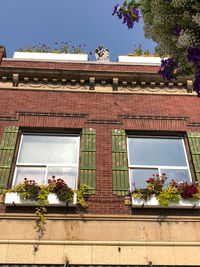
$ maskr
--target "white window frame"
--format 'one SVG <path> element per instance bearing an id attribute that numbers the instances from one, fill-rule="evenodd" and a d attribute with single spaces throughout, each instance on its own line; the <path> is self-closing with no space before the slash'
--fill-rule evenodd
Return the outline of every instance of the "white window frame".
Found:
<path id="1" fill-rule="evenodd" d="M 12 185 L 13 187 L 17 185 L 17 168 L 26 166 L 29 167 L 44 167 L 45 169 L 45 183 L 42 185 L 47 185 L 49 177 L 48 176 L 48 168 L 51 167 L 76 167 L 77 178 L 76 176 L 75 179 L 75 188 L 72 189 L 77 190 L 78 188 L 78 180 L 79 170 L 80 144 L 80 134 L 66 134 L 48 133 L 22 133 L 20 141 L 16 164 L 15 165 L 14 176 Z M 77 164 L 59 164 L 39 163 L 19 163 L 19 158 L 22 145 L 23 141 L 23 137 L 26 135 L 30 135 L 43 136 L 61 136 L 78 137 L 78 142 L 77 146 L 78 146 L 77 160 Z M 55 177 L 58 178 L 60 177 Z"/>
<path id="2" fill-rule="evenodd" d="M 129 175 L 129 179 L 130 191 L 132 187 L 131 183 L 133 182 L 131 179 L 131 170 L 136 169 L 142 169 L 153 170 L 157 169 L 160 177 L 162 174 L 161 169 L 175 169 L 188 170 L 190 182 L 192 182 L 192 178 L 190 168 L 186 150 L 185 145 L 184 138 L 179 136 L 156 136 L 149 135 L 151 136 L 143 135 L 128 135 L 127 138 L 127 143 L 128 161 Z M 183 148 L 186 161 L 186 167 L 180 166 L 176 166 L 162 165 L 164 166 L 158 165 L 142 165 L 130 164 L 129 141 L 132 138 L 149 138 L 157 139 L 155 138 L 166 139 L 181 139 L 182 141 Z M 148 178 L 149 177 L 146 177 L 146 181 Z"/>

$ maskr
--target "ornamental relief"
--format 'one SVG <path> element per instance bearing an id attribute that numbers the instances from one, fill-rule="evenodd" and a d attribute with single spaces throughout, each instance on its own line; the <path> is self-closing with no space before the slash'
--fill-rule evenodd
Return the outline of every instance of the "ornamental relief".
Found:
<path id="1" fill-rule="evenodd" d="M 135 81 L 130 83 L 126 81 L 122 81 L 122 82 L 115 78 L 113 79 L 113 83 L 108 83 L 104 80 L 96 82 L 94 77 L 90 77 L 89 81 L 81 80 L 78 82 L 75 80 L 67 81 L 63 78 L 62 82 L 56 80 L 58 79 L 54 79 L 50 82 L 44 78 L 43 81 L 39 81 L 38 78 L 33 78 L 33 81 L 30 81 L 29 78 L 24 79 L 24 81 L 21 80 L 17 83 L 16 79 L 14 79 L 14 82 L 8 79 L 0 81 L 0 88 L 5 89 L 13 89 L 13 87 L 17 89 L 24 89 L 47 90 L 52 90 L 75 91 L 73 90 L 80 91 L 86 91 L 114 93 L 114 92 L 119 93 L 142 93 L 153 94 L 151 93 L 160 94 L 175 94 L 192 95 L 196 95 L 196 93 L 189 90 L 188 85 L 184 84 L 180 84 L 172 83 L 168 84 L 162 83 L 157 84 L 156 82 L 137 82 Z"/>
<path id="2" fill-rule="evenodd" d="M 175 87 L 171 88 L 167 87 L 164 88 L 158 87 L 153 88 L 148 86 L 142 87 L 137 87 L 133 88 L 129 86 L 130 87 L 124 87 L 120 86 L 119 88 L 118 86 L 118 91 L 121 92 L 128 92 L 139 93 L 143 92 L 143 93 L 147 92 L 154 93 L 179 93 L 188 94 L 187 89 L 183 88 L 179 88 Z"/>
<path id="3" fill-rule="evenodd" d="M 78 90 L 76 89 L 83 90 L 89 90 L 89 86 L 87 84 L 85 85 L 77 84 L 73 85 L 70 83 L 63 84 L 61 83 L 55 83 L 57 84 L 49 83 L 37 83 L 33 82 L 23 83 L 20 82 L 18 85 L 18 87 L 27 88 L 42 89 L 49 89 L 47 88 L 54 89 L 63 89 Z"/>

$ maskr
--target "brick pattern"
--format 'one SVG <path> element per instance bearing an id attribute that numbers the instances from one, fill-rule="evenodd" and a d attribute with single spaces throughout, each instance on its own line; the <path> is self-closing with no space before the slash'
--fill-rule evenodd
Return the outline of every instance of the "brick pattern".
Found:
<path id="1" fill-rule="evenodd" d="M 92 94 L 86 93 L 66 92 L 11 90 L 0 90 L 0 116 L 5 119 L 0 121 L 0 139 L 2 135 L 3 127 L 8 126 L 32 127 L 73 128 L 91 128 L 96 129 L 96 194 L 90 197 L 88 201 L 89 208 L 87 210 L 88 213 L 131 214 L 130 208 L 124 204 L 124 197 L 118 197 L 113 195 L 112 180 L 112 162 L 111 131 L 115 129 L 155 131 L 159 130 L 164 131 L 200 131 L 200 106 L 198 97 L 180 96 L 143 95 L 125 94 L 114 94 L 96 93 Z M 74 114 L 74 116 L 68 116 L 65 114 Z M 9 120 L 14 117 L 16 120 Z M 195 122 L 195 126 L 191 123 Z"/>
<path id="2" fill-rule="evenodd" d="M 105 71 L 122 72 L 134 72 L 153 73 L 157 73 L 160 67 L 156 66 L 149 66 L 133 65 L 124 63 L 122 64 L 100 64 L 102 63 L 94 64 L 89 63 L 91 62 L 81 63 L 66 63 L 52 62 L 36 61 L 32 62 L 30 61 L 13 59 L 8 61 L 3 59 L 0 66 L 5 68 L 8 67 L 15 67 L 15 71 L 19 68 L 25 68 L 38 69 L 59 70 L 64 70 L 85 71 L 97 71 L 101 72 Z"/>

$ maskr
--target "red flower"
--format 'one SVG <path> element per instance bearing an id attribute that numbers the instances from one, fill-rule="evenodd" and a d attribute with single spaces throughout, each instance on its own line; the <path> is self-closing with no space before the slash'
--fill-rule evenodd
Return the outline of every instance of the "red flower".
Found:
<path id="1" fill-rule="evenodd" d="M 53 175 L 52 177 L 54 180 L 55 176 L 55 175 Z"/>
<path id="2" fill-rule="evenodd" d="M 27 179 L 28 178 L 24 178 L 25 182 Z"/>

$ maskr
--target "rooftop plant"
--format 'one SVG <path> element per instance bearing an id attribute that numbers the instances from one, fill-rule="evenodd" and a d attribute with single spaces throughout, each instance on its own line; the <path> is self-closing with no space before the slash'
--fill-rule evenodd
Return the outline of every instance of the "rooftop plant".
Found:
<path id="1" fill-rule="evenodd" d="M 52 47 L 49 46 L 43 43 L 39 43 L 35 45 L 29 45 L 25 48 L 22 48 L 22 47 L 16 50 L 16 51 L 21 52 L 29 52 L 48 53 L 70 53 L 72 54 L 85 53 L 86 44 L 81 45 L 80 43 L 78 46 L 73 45 L 71 41 L 68 42 L 60 42 L 62 43 L 55 42 L 54 46 Z"/>
<path id="2" fill-rule="evenodd" d="M 150 56 L 154 56 L 154 57 L 158 56 L 154 51 L 154 54 L 152 55 L 150 54 L 150 50 L 149 49 L 143 50 L 142 51 L 141 43 L 137 48 L 136 44 L 134 44 L 134 48 L 133 53 L 130 53 L 127 55 L 132 56 L 145 56 L 149 57 Z"/>

